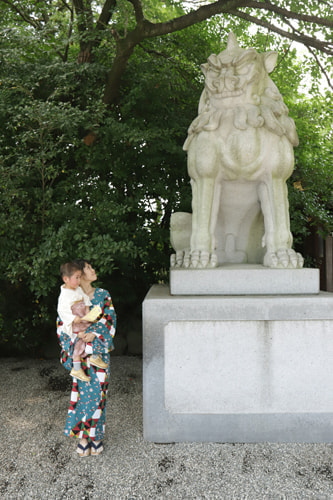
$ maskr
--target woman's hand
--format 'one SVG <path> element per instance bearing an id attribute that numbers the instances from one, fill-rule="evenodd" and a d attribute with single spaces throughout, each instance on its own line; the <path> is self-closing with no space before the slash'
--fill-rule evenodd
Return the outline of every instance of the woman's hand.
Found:
<path id="1" fill-rule="evenodd" d="M 91 342 L 95 339 L 95 335 L 92 333 L 86 333 L 81 337 L 80 338 L 86 343 Z"/>

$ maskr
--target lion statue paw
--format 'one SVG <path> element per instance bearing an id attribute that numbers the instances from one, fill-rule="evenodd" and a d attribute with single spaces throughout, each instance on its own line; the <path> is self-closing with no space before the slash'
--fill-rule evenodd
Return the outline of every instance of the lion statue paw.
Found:
<path id="1" fill-rule="evenodd" d="M 203 251 L 195 251 L 191 253 L 188 250 L 184 251 L 180 250 L 170 256 L 170 265 L 172 269 L 179 268 L 189 268 L 198 269 L 213 268 L 217 267 L 218 263 L 218 259 L 216 254 Z"/>
<path id="2" fill-rule="evenodd" d="M 170 260 L 170 264 L 171 268 L 189 268 L 190 266 L 190 251 L 188 250 L 177 250 L 176 253 L 171 255 Z"/>
<path id="3" fill-rule="evenodd" d="M 190 267 L 193 268 L 213 268 L 217 267 L 218 262 L 217 255 L 213 253 L 210 253 L 206 251 L 193 251 L 191 254 L 191 262 Z"/>
<path id="4" fill-rule="evenodd" d="M 292 249 L 280 249 L 275 252 L 269 252 L 265 254 L 263 265 L 270 268 L 281 268 L 298 269 L 303 267 L 304 260 L 301 254 L 296 252 Z"/>

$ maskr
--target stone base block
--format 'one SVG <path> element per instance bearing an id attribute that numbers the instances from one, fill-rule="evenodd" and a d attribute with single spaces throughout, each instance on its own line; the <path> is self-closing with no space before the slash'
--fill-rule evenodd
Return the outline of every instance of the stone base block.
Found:
<path id="1" fill-rule="evenodd" d="M 322 292 L 316 295 L 298 296 L 207 296 L 172 296 L 166 286 L 153 286 L 143 304 L 143 326 L 144 380 L 143 384 L 144 436 L 146 440 L 160 443 L 189 441 L 200 442 L 333 442 L 333 401 L 332 378 L 333 343 L 333 294 Z"/>
<path id="2" fill-rule="evenodd" d="M 214 269 L 170 269 L 170 291 L 172 295 L 235 295 L 306 294 L 315 294 L 319 293 L 319 269 L 312 269 L 308 268 L 300 269 L 272 269 L 259 265 L 243 264 L 245 265 L 227 265 Z"/>

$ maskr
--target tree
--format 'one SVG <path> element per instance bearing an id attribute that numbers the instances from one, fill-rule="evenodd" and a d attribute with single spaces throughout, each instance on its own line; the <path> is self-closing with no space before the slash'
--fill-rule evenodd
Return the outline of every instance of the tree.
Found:
<path id="1" fill-rule="evenodd" d="M 140 48 L 124 81 L 124 96 L 121 107 L 109 112 L 94 90 L 102 85 L 104 76 L 103 51 L 98 62 L 79 64 L 75 61 L 59 62 L 54 54 L 41 50 L 38 42 L 35 46 L 28 33 L 22 41 L 15 31 L 7 33 L 7 46 L 2 51 L 0 110 L 2 129 L 0 140 L 0 165 L 2 184 L 0 195 L 0 265 L 4 292 L 0 306 L 4 319 L 2 334 L 12 345 L 28 339 L 30 346 L 36 345 L 53 327 L 59 279 L 58 274 L 59 263 L 81 255 L 96 263 L 104 285 L 112 290 L 120 319 L 120 332 L 125 318 L 139 316 L 142 300 L 149 286 L 167 267 L 169 249 L 159 256 L 168 243 L 168 215 L 180 198 L 180 190 L 187 182 L 184 161 L 182 146 L 184 132 L 190 121 L 200 90 L 195 81 L 199 71 L 192 61 L 181 63 L 177 57 L 170 59 L 163 56 L 163 49 L 181 51 L 182 44 L 175 40 L 157 45 L 155 71 L 151 72 L 150 54 Z M 209 46 L 205 30 L 195 29 L 194 35 L 202 42 L 199 50 L 207 51 Z M 14 306 L 18 297 L 22 305 L 18 313 Z"/>
<path id="2" fill-rule="evenodd" d="M 324 238 L 333 231 L 333 194 L 332 127 L 331 106 L 332 97 L 330 93 L 312 92 L 310 97 L 305 95 L 293 105 L 293 111 L 300 140 L 300 144 L 295 150 L 295 169 L 289 183 L 289 197 L 291 216 L 291 224 L 295 242 L 302 252 L 306 252 L 305 244 L 307 236 L 312 232 L 319 232 Z M 309 264 L 316 265 L 320 264 L 310 259 Z"/>
<path id="3" fill-rule="evenodd" d="M 330 146 L 328 136 L 318 126 L 314 135 L 310 131 L 317 118 L 328 128 L 329 95 L 321 100 L 319 90 L 313 87 L 311 102 L 297 89 L 305 73 L 289 40 L 276 35 L 272 23 L 280 15 L 269 3 L 270 18 L 257 17 L 258 30 L 251 34 L 249 29 L 255 6 L 261 12 L 265 2 L 221 2 L 209 3 L 187 2 L 185 11 L 181 2 L 131 2 L 123 0 L 105 2 L 102 6 L 88 1 L 12 2 L 0 0 L 1 18 L 0 112 L 1 122 L 0 149 L 0 268 L 1 272 L 0 327 L 3 343 L 36 347 L 53 333 L 59 281 L 58 269 L 62 261 L 84 256 L 96 263 L 103 286 L 111 290 L 119 317 L 119 333 L 128 338 L 140 317 L 141 303 L 150 285 L 157 281 L 167 279 L 169 260 L 169 217 L 173 210 L 190 210 L 191 196 L 185 154 L 182 150 L 187 128 L 195 115 L 203 83 L 200 66 L 211 52 L 219 52 L 226 42 L 226 34 L 233 29 L 241 44 L 255 46 L 259 51 L 275 49 L 281 54 L 274 78 L 305 137 L 310 137 L 308 144 L 304 141 L 297 159 L 296 177 L 291 182 L 292 201 L 302 215 L 307 204 L 307 219 L 320 200 L 321 208 L 313 219 L 325 226 L 326 232 L 330 226 L 328 192 L 332 186 L 328 162 L 320 154 Z M 325 57 L 320 64 L 328 74 L 331 47 L 327 39 L 327 3 L 314 3 L 312 20 L 299 2 L 293 15 L 302 34 L 310 33 L 306 42 L 315 55 L 320 47 Z M 325 190 L 318 175 L 315 185 L 311 183 L 314 159 L 321 161 Z M 321 46 L 311 32 L 315 21 L 322 18 L 326 22 L 319 23 Z M 318 80 L 314 65 L 308 61 L 306 71 L 314 72 L 314 83 Z M 306 222 L 301 218 L 297 222 L 300 238 Z M 293 189 L 293 181 L 302 183 L 303 191 Z M 298 41 L 300 34 L 290 32 Z M 319 146 L 314 157 L 314 145 Z"/>
<path id="4" fill-rule="evenodd" d="M 78 63 L 91 62 L 96 48 L 106 43 L 112 45 L 114 55 L 109 67 L 103 98 L 104 104 L 113 105 L 118 97 L 122 78 L 128 62 L 136 47 L 145 41 L 182 30 L 217 15 L 228 15 L 262 27 L 281 36 L 305 45 L 313 55 L 327 77 L 328 73 L 329 63 L 321 63 L 318 56 L 318 51 L 330 57 L 333 53 L 333 45 L 330 31 L 333 25 L 331 2 L 310 0 L 305 2 L 290 0 L 279 1 L 275 3 L 256 0 L 219 0 L 215 2 L 186 1 L 186 13 L 182 7 L 182 1 L 159 2 L 156 10 L 152 1 L 130 0 L 107 0 L 103 3 L 94 3 L 89 0 L 75 0 L 71 3 L 66 1 L 45 3 L 19 3 L 9 0 L 1 0 L 1 4 L 9 7 L 17 20 L 30 26 L 37 35 L 45 39 L 51 46 L 55 46 L 55 29 L 61 35 L 62 51 L 57 41 L 56 51 L 63 62 L 68 59 L 71 39 L 76 38 L 79 43 Z M 319 29 L 321 37 L 317 37 Z"/>

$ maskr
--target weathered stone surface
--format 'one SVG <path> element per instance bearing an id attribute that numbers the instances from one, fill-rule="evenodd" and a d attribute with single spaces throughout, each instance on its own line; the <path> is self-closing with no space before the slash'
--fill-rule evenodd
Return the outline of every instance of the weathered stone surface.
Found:
<path id="1" fill-rule="evenodd" d="M 322 292 L 316 295 L 252 296 L 171 296 L 168 287 L 156 285 L 152 287 L 143 304 L 144 377 L 143 382 L 144 436 L 146 440 L 158 442 L 206 441 L 225 442 L 333 442 L 333 407 L 330 382 L 333 351 L 333 294 Z"/>
<path id="2" fill-rule="evenodd" d="M 232 264 L 213 269 L 170 269 L 170 294 L 175 295 L 261 295 L 269 294 L 273 295 L 286 294 L 315 294 L 319 293 L 319 270 L 306 268 L 300 269 L 271 269 L 257 264 L 249 265 Z"/>
<path id="3" fill-rule="evenodd" d="M 230 33 L 226 50 L 217 55 L 212 54 L 201 67 L 205 76 L 205 86 L 200 99 L 198 115 L 190 126 L 184 148 L 188 153 L 188 170 L 192 187 L 192 214 L 173 214 L 171 221 L 171 241 L 176 253 L 171 256 L 171 267 L 198 268 L 216 267 L 226 263 L 259 263 L 272 268 L 302 268 L 304 258 L 292 249 L 292 235 L 290 230 L 288 196 L 286 181 L 293 171 L 294 161 L 293 146 L 299 144 L 294 122 L 289 116 L 281 95 L 269 75 L 276 65 L 277 52 L 258 54 L 254 48 L 240 48 L 234 35 Z"/>

